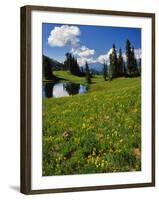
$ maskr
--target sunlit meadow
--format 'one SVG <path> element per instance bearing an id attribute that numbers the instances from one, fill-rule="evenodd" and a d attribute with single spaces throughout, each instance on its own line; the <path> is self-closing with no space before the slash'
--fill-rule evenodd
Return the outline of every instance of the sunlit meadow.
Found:
<path id="1" fill-rule="evenodd" d="M 137 171 L 141 170 L 141 89 L 141 81 L 140 77 L 134 78 L 117 78 L 110 81 L 104 81 L 102 76 L 96 74 L 92 79 L 93 83 L 88 85 L 88 92 L 85 94 L 79 94 L 67 97 L 43 99 L 43 175 L 46 176 L 55 175 L 78 174 L 99 173 L 118 172 Z M 85 78 L 71 75 L 68 71 L 55 71 L 55 75 L 58 77 L 65 77 L 68 81 L 85 84 Z"/>

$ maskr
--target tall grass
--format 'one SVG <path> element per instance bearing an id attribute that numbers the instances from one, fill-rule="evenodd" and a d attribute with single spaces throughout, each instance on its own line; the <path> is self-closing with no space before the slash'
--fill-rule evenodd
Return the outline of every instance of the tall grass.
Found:
<path id="1" fill-rule="evenodd" d="M 59 98 L 45 99 L 43 101 L 43 176 L 55 175 L 76 174 L 114 172 L 136 171 L 141 170 L 141 99 L 140 78 L 118 78 L 110 82 L 104 81 L 102 76 L 95 76 L 92 81 L 95 83 L 89 85 L 89 91 L 85 94 Z M 56 75 L 63 77 L 69 81 L 73 82 L 84 83 L 84 78 L 72 76 L 67 72 L 62 72 L 58 71 Z M 69 137 L 63 137 L 66 132 Z"/>

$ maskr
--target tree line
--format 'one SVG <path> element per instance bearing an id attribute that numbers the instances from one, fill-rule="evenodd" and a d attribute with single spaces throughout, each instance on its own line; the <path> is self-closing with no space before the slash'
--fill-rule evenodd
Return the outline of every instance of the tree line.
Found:
<path id="1" fill-rule="evenodd" d="M 112 80 L 113 78 L 122 77 L 135 77 L 140 76 L 141 70 L 141 58 L 138 63 L 135 57 L 134 47 L 131 44 L 129 40 L 127 40 L 126 43 L 126 62 L 124 61 L 121 48 L 120 47 L 118 55 L 117 52 L 115 44 L 113 44 L 112 48 L 112 52 L 109 56 L 109 64 L 105 62 L 103 65 L 103 74 L 104 80 Z M 66 59 L 64 62 L 64 70 L 69 70 L 73 75 L 80 76 L 84 76 L 86 77 L 86 81 L 87 83 L 91 83 L 92 74 L 90 70 L 87 61 L 85 64 L 85 71 L 82 66 L 81 69 L 78 64 L 77 60 L 71 53 L 67 53 L 66 55 Z"/>
<path id="2" fill-rule="evenodd" d="M 121 48 L 119 49 L 119 53 L 117 56 L 117 52 L 115 44 L 113 44 L 112 51 L 112 52 L 109 56 L 109 65 L 105 62 L 103 65 L 103 74 L 104 80 L 112 80 L 112 78 L 121 77 L 135 77 L 140 76 L 141 70 L 141 58 L 138 63 L 135 57 L 134 48 L 131 44 L 129 40 L 127 40 L 126 43 L 126 62 L 124 62 L 124 61 Z"/>
<path id="3" fill-rule="evenodd" d="M 76 58 L 70 53 L 66 53 L 66 58 L 64 62 L 64 66 L 63 70 L 68 70 L 72 73 L 71 74 L 78 76 L 85 76 L 86 80 L 86 81 L 89 85 L 91 82 L 92 74 L 90 70 L 87 61 L 85 64 L 85 68 L 79 66 L 78 61 L 77 63 L 77 58 Z"/>
<path id="4" fill-rule="evenodd" d="M 108 63 L 104 62 L 103 67 L 103 77 L 105 81 L 110 80 L 114 78 L 121 77 L 135 77 L 140 76 L 141 72 L 141 59 L 137 62 L 135 55 L 134 48 L 131 44 L 129 40 L 127 40 L 126 43 L 126 52 L 125 50 L 126 61 L 124 61 L 121 47 L 118 54 L 117 52 L 115 44 L 113 44 L 112 48 L 112 52 L 109 56 L 109 61 Z M 71 74 L 78 76 L 85 76 L 86 80 L 87 83 L 91 83 L 92 74 L 87 62 L 85 63 L 85 67 L 80 67 L 75 56 L 70 53 L 66 53 L 65 55 L 66 57 L 63 65 L 62 66 L 62 70 L 66 70 L 70 71 Z M 58 78 L 53 75 L 52 63 L 52 60 L 45 56 L 43 56 L 43 66 L 44 74 L 45 78 L 49 80 Z"/>
<path id="5" fill-rule="evenodd" d="M 78 76 L 84 76 L 84 74 L 83 70 L 81 70 L 79 65 L 77 61 L 77 57 L 76 59 L 71 53 L 67 53 L 65 54 L 66 58 L 64 62 L 63 69 L 64 70 L 68 70 L 72 73 L 71 74 Z"/>

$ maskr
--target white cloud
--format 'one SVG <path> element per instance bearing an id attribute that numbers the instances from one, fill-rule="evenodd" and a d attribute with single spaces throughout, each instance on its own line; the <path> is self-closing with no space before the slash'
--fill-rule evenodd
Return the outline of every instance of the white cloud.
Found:
<path id="1" fill-rule="evenodd" d="M 89 57 L 79 57 L 78 56 L 77 61 L 80 66 L 84 66 L 86 62 L 89 63 L 96 63 L 97 61 L 92 57 L 87 58 Z"/>
<path id="2" fill-rule="evenodd" d="M 104 64 L 104 62 L 107 62 L 109 65 L 109 57 L 112 52 L 112 48 L 105 54 L 103 54 L 98 57 L 97 60 L 99 63 Z M 138 49 L 134 49 L 135 57 L 137 60 L 141 58 L 141 49 L 140 48 Z M 126 60 L 126 56 L 125 52 L 122 53 L 123 59 L 125 62 Z M 118 51 L 117 53 L 117 57 L 119 55 Z"/>
<path id="3" fill-rule="evenodd" d="M 106 54 L 101 54 L 103 55 L 98 56 L 97 61 L 102 64 L 106 63 L 105 62 L 109 63 L 109 57 L 112 52 L 113 49 L 112 48 L 110 49 L 109 50 Z"/>
<path id="4" fill-rule="evenodd" d="M 68 92 L 67 92 L 62 83 L 61 83 L 57 85 L 55 83 L 55 86 L 53 88 L 53 97 L 58 98 L 58 97 L 69 96 Z"/>
<path id="5" fill-rule="evenodd" d="M 126 55 L 124 51 L 122 54 L 122 56 L 125 63 L 126 61 Z"/>
<path id="6" fill-rule="evenodd" d="M 89 49 L 89 48 L 85 46 L 82 46 L 76 49 L 72 48 L 71 52 L 75 55 L 79 56 L 80 57 L 87 57 L 91 56 L 95 54 L 95 50 L 93 49 Z"/>
<path id="7" fill-rule="evenodd" d="M 135 58 L 138 60 L 141 58 L 141 49 L 139 47 L 138 49 L 134 49 Z M 126 63 L 126 53 L 124 52 L 122 53 L 123 59 Z"/>
<path id="8" fill-rule="evenodd" d="M 76 26 L 63 25 L 59 27 L 55 27 L 50 33 L 48 40 L 48 44 L 52 47 L 56 46 L 57 47 L 65 47 L 63 46 L 70 45 L 75 46 L 79 43 L 79 39 L 78 37 L 80 34 L 80 29 Z"/>
<path id="9" fill-rule="evenodd" d="M 84 66 L 86 62 L 89 63 L 94 63 L 97 61 L 92 57 L 95 53 L 95 50 L 93 49 L 89 49 L 89 48 L 85 46 L 83 46 L 76 48 L 72 48 L 70 52 L 77 57 L 77 61 L 80 66 Z"/>
<path id="10" fill-rule="evenodd" d="M 137 60 L 141 58 L 142 54 L 140 47 L 139 49 L 134 49 L 135 58 L 137 59 Z"/>

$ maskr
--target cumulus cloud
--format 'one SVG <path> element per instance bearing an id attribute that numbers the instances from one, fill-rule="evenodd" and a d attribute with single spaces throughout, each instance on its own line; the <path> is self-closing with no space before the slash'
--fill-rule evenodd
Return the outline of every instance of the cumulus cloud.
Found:
<path id="1" fill-rule="evenodd" d="M 70 45 L 75 46 L 79 43 L 79 39 L 78 36 L 80 36 L 80 29 L 76 26 L 63 25 L 59 27 L 55 27 L 50 33 L 48 40 L 48 44 L 52 47 L 63 47 L 67 45 Z"/>
<path id="2" fill-rule="evenodd" d="M 134 49 L 134 52 L 136 59 L 140 59 L 142 55 L 141 49 L 139 47 L 138 49 Z"/>
<path id="3" fill-rule="evenodd" d="M 95 53 L 95 50 L 93 49 L 91 49 L 85 46 L 83 46 L 76 48 L 72 48 L 70 52 L 77 57 L 77 61 L 80 66 L 84 66 L 86 62 L 89 63 L 94 63 L 97 61 L 92 57 Z"/>
<path id="4" fill-rule="evenodd" d="M 104 62 L 108 63 L 109 61 L 109 57 L 112 52 L 113 49 L 111 48 L 112 49 L 108 49 L 110 50 L 106 53 L 99 56 L 98 55 L 97 61 L 102 64 L 106 63 Z"/>
<path id="5" fill-rule="evenodd" d="M 80 57 L 87 57 L 91 56 L 95 54 L 95 50 L 93 49 L 89 49 L 89 48 L 85 46 L 82 46 L 76 49 L 72 48 L 71 52 L 75 55 L 79 56 Z"/>
<path id="6" fill-rule="evenodd" d="M 112 52 L 113 49 L 112 48 L 105 54 L 101 54 L 103 55 L 98 56 L 97 61 L 102 64 L 106 63 L 105 62 L 109 64 L 109 57 Z M 137 59 L 137 60 L 141 58 L 141 49 L 140 48 L 138 49 L 134 49 L 135 58 Z M 122 53 L 123 59 L 125 62 L 126 60 L 126 56 L 125 52 Z M 117 57 L 119 55 L 118 51 L 117 53 Z"/>
<path id="7" fill-rule="evenodd" d="M 135 58 L 138 60 L 141 58 L 141 49 L 139 47 L 138 49 L 134 49 Z M 122 55 L 123 57 L 123 59 L 126 63 L 126 53 L 124 51 Z"/>
<path id="8" fill-rule="evenodd" d="M 80 66 L 84 66 L 86 62 L 89 63 L 96 63 L 97 61 L 92 57 L 87 58 L 89 57 L 79 57 L 78 56 L 77 61 Z"/>

